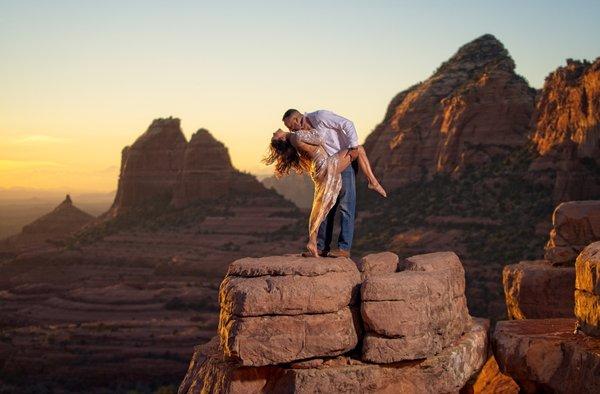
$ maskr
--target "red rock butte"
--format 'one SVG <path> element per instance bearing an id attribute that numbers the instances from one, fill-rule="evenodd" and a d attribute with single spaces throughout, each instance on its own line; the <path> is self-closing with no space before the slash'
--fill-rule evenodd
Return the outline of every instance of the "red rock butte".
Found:
<path id="1" fill-rule="evenodd" d="M 164 201 L 176 207 L 183 207 L 199 200 L 211 200 L 241 193 L 250 194 L 264 192 L 264 187 L 251 175 L 240 172 L 232 166 L 227 148 L 210 134 L 208 130 L 200 129 L 187 141 L 180 127 L 180 119 L 169 117 L 154 120 L 145 132 L 130 146 L 123 148 L 122 159 L 117 193 L 111 209 L 112 214 L 117 214 L 129 208 L 142 205 L 149 202 Z"/>

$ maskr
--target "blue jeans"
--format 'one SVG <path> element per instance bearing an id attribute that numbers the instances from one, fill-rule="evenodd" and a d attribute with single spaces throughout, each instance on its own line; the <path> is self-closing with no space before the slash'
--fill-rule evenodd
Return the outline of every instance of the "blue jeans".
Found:
<path id="1" fill-rule="evenodd" d="M 336 214 L 339 207 L 341 216 L 341 228 L 338 239 L 338 248 L 349 251 L 352 245 L 354 229 L 356 198 L 355 176 L 359 165 L 356 160 L 341 173 L 342 181 L 342 187 L 335 204 L 321 224 L 318 231 L 317 238 L 317 248 L 322 251 L 329 251 L 333 235 L 333 230 Z"/>

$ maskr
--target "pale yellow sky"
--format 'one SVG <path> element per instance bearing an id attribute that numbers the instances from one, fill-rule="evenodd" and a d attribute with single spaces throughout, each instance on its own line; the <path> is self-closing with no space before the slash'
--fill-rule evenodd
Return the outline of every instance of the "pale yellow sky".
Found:
<path id="1" fill-rule="evenodd" d="M 200 127 L 208 129 L 229 148 L 234 166 L 257 175 L 270 171 L 260 163 L 272 131 L 282 126 L 280 119 L 283 111 L 291 106 L 305 111 L 327 108 L 354 121 L 362 141 L 382 118 L 390 100 L 396 93 L 426 78 L 463 44 L 489 32 L 504 43 L 517 64 L 517 72 L 525 76 L 534 87 L 541 87 L 544 77 L 570 57 L 593 59 L 600 54 L 599 3 L 591 1 L 580 4 L 540 1 L 471 2 L 313 1 L 290 4 L 281 1 L 231 2 L 174 1 L 78 2 L 63 0 L 44 2 L 24 0 L 0 4 L 0 187 L 59 189 L 67 192 L 110 191 L 116 188 L 121 149 L 135 140 L 156 117 L 179 117 L 187 138 Z"/>

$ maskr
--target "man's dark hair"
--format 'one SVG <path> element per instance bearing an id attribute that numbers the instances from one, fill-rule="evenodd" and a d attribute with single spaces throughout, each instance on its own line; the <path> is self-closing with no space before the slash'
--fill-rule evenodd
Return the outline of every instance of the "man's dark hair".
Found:
<path id="1" fill-rule="evenodd" d="M 284 114 L 282 118 L 282 120 L 284 120 L 290 116 L 295 113 L 301 113 L 298 110 L 294 109 L 288 109 Z"/>

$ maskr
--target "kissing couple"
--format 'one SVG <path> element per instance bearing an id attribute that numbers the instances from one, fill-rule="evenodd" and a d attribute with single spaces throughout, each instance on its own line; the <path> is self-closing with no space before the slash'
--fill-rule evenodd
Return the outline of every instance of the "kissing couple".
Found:
<path id="1" fill-rule="evenodd" d="M 349 257 L 353 238 L 356 197 L 355 177 L 358 166 L 366 176 L 369 188 L 386 197 L 388 196 L 373 173 L 364 148 L 358 144 L 358 137 L 353 122 L 328 110 L 322 110 L 301 114 L 297 109 L 289 109 L 284 114 L 282 119 L 289 132 L 279 129 L 273 133 L 268 154 L 262 161 L 268 165 L 275 164 L 274 172 L 277 178 L 288 175 L 292 169 L 298 173 L 307 172 L 314 183 L 314 194 L 309 223 L 309 240 L 306 246 L 307 250 L 301 254 L 305 257 Z M 338 240 L 338 250 L 330 251 L 335 215 L 338 208 L 341 212 L 341 228 Z"/>

